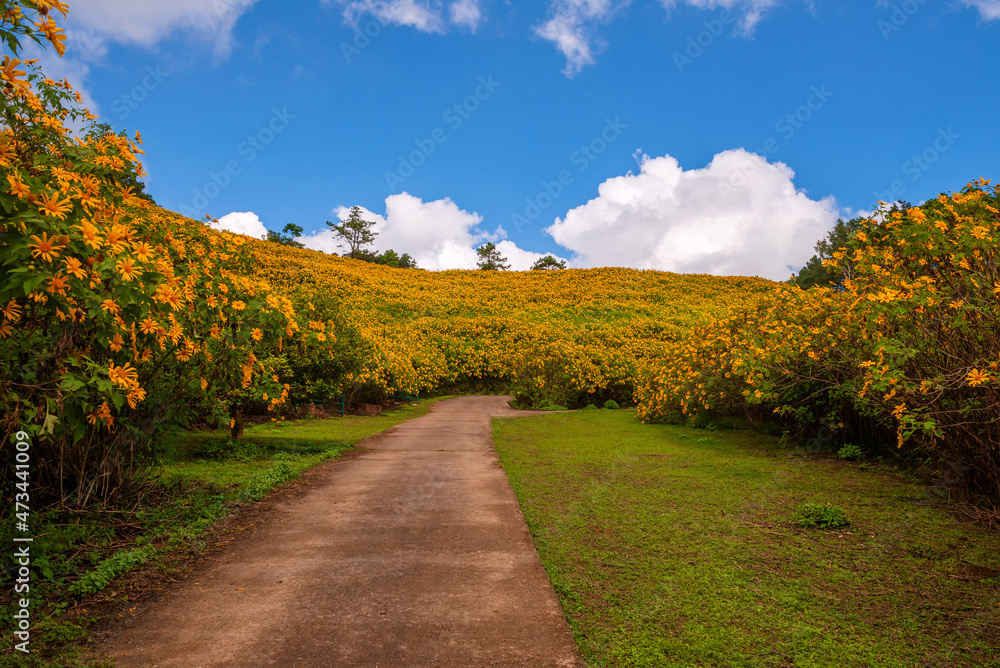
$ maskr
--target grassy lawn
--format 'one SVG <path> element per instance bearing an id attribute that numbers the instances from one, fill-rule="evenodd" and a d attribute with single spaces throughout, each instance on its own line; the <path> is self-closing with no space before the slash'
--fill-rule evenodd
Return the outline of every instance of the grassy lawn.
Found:
<path id="1" fill-rule="evenodd" d="M 335 457 L 364 438 L 426 413 L 434 403 L 446 397 L 422 400 L 376 417 L 349 416 L 329 419 L 313 419 L 252 425 L 246 428 L 243 441 L 234 448 L 227 429 L 210 432 L 181 432 L 170 446 L 159 474 L 165 484 L 182 483 L 215 486 L 226 489 L 227 497 L 246 500 L 260 497 L 258 480 L 276 466 L 286 468 L 294 475 L 327 459 Z"/>
<path id="2" fill-rule="evenodd" d="M 589 666 L 888 667 L 1000 667 L 1000 535 L 958 523 L 935 505 L 927 488 L 880 468 L 824 459 L 806 460 L 780 446 L 776 439 L 742 431 L 711 432 L 684 427 L 640 424 L 631 410 L 578 412 L 495 421 L 496 446 L 581 651 Z M 804 503 L 840 506 L 851 524 L 838 530 L 804 529 L 791 522 Z"/>

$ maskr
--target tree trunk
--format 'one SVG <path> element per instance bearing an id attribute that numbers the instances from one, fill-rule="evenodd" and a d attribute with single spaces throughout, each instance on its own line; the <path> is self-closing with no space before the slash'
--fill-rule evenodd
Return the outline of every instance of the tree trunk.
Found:
<path id="1" fill-rule="evenodd" d="M 231 430 L 231 436 L 232 440 L 238 440 L 242 439 L 244 428 L 242 412 L 241 408 L 234 408 L 233 424 Z"/>

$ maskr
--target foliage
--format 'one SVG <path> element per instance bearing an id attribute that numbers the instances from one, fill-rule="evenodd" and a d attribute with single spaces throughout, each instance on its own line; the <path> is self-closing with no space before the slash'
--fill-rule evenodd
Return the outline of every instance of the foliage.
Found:
<path id="1" fill-rule="evenodd" d="M 216 231 L 158 208 L 128 187 L 142 177 L 140 139 L 111 133 L 83 108 L 68 83 L 48 81 L 32 61 L 21 71 L 6 69 L 7 83 L 0 92 L 0 176 L 9 189 L 0 193 L 0 389 L 4 409 L 0 432 L 3 442 L 20 429 L 31 435 L 35 500 L 80 507 L 127 492 L 153 460 L 155 439 L 167 424 L 197 415 L 224 413 L 251 389 L 262 410 L 275 408 L 287 399 L 288 387 L 261 360 L 293 347 L 297 355 L 320 355 L 333 339 L 316 333 L 325 324 L 297 312 L 288 298 L 274 292 L 265 280 L 250 278 L 253 260 L 243 252 L 244 238 Z M 84 122 L 82 137 L 71 137 L 65 121 Z M 0 465 L 6 486 L 13 478 L 10 460 Z"/>
<path id="2" fill-rule="evenodd" d="M 792 522 L 804 528 L 837 529 L 851 525 L 841 507 L 829 505 L 805 503 L 797 512 Z"/>
<path id="3" fill-rule="evenodd" d="M 27 37 L 41 45 L 50 44 L 61 57 L 65 51 L 65 34 L 53 19 L 55 9 L 65 19 L 68 13 L 67 5 L 59 0 L 3 0 L 0 4 L 0 38 L 15 56 L 20 52 L 20 37 Z M 19 63 L 18 59 L 11 59 L 5 56 L 0 72 L 0 76 L 6 86 L 20 86 L 18 73 L 14 69 Z"/>
<path id="4" fill-rule="evenodd" d="M 368 253 L 367 249 L 374 241 L 378 233 L 374 231 L 375 222 L 363 220 L 360 206 L 353 206 L 347 219 L 335 224 L 329 221 L 325 224 L 341 239 L 339 243 L 342 247 L 346 245 L 348 251 L 345 256 L 357 259 L 361 259 Z"/>
<path id="5" fill-rule="evenodd" d="M 477 268 L 481 270 L 502 271 L 509 270 L 510 266 L 506 259 L 497 248 L 495 243 L 490 242 L 481 246 L 477 249 L 477 257 L 478 255 Z"/>
<path id="6" fill-rule="evenodd" d="M 618 403 L 612 399 L 608 399 L 604 404 L 604 409 L 611 410 L 618 410 L 620 407 Z"/>
<path id="7" fill-rule="evenodd" d="M 290 223 L 286 224 L 281 233 L 268 230 L 265 239 L 273 243 L 299 248 L 303 248 L 304 244 L 298 241 L 297 238 L 302 236 L 304 229 L 300 226 Z"/>
<path id="8" fill-rule="evenodd" d="M 150 545 L 126 551 L 118 552 L 101 562 L 97 568 L 89 572 L 68 587 L 68 591 L 74 595 L 81 596 L 101 591 L 116 577 L 135 568 L 140 565 L 147 562 L 156 552 Z"/>
<path id="9" fill-rule="evenodd" d="M 374 263 L 395 268 L 406 269 L 417 268 L 416 262 L 409 254 L 405 253 L 400 257 L 392 248 L 380 254 L 369 257 L 361 258 Z"/>
<path id="10" fill-rule="evenodd" d="M 567 267 L 565 260 L 557 260 L 553 255 L 547 255 L 537 260 L 532 266 L 530 270 L 547 270 L 566 269 Z"/>
<path id="11" fill-rule="evenodd" d="M 1000 410 L 1000 271 L 997 264 L 997 239 L 1000 235 L 999 192 L 987 182 L 974 182 L 959 194 L 943 195 L 922 205 L 861 222 L 853 238 L 826 263 L 844 276 L 841 289 L 778 286 L 769 301 L 745 304 L 734 314 L 695 328 L 658 363 L 644 373 L 637 392 L 642 418 L 655 421 L 678 409 L 692 419 L 743 412 L 753 422 L 772 416 L 817 430 L 824 420 L 834 425 L 830 439 L 850 439 L 881 448 L 909 445 L 911 452 L 928 453 L 953 464 L 957 486 L 1000 503 L 1000 425 L 995 418 Z"/>
<path id="12" fill-rule="evenodd" d="M 867 218 L 863 216 L 846 221 L 840 219 L 824 239 L 819 240 L 815 246 L 816 253 L 790 282 L 804 288 L 819 287 L 842 287 L 844 279 L 850 270 L 850 260 L 845 259 L 838 268 L 833 267 L 830 263 L 836 253 L 845 251 L 850 241 L 861 228 Z M 905 201 L 892 204 L 886 213 L 888 215 L 909 209 L 911 205 Z"/>
<path id="13" fill-rule="evenodd" d="M 862 451 L 859 446 L 852 444 L 846 444 L 838 450 L 838 457 L 845 460 L 854 461 L 862 457 Z"/>

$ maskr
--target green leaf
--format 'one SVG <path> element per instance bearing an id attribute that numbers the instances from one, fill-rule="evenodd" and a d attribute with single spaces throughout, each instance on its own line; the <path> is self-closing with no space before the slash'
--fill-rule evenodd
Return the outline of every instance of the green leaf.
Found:
<path id="1" fill-rule="evenodd" d="M 22 287 L 25 295 L 29 294 L 48 277 L 45 275 L 35 275 L 24 280 Z"/>
<path id="2" fill-rule="evenodd" d="M 51 435 L 54 433 L 55 426 L 60 422 L 55 414 L 47 413 L 44 422 L 42 426 L 42 431 Z"/>
<path id="3" fill-rule="evenodd" d="M 77 424 L 73 434 L 73 440 L 74 444 L 80 441 L 86 434 L 88 426 L 86 420 L 80 420 Z"/>

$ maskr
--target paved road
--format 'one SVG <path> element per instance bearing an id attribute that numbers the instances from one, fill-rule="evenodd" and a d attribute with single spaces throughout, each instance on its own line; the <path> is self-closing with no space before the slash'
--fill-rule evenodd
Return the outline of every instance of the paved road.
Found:
<path id="1" fill-rule="evenodd" d="M 120 628 L 100 650 L 123 666 L 150 667 L 434 667 L 581 667 L 569 630 L 537 555 L 514 496 L 492 447 L 490 417 L 517 415 L 505 405 L 509 397 L 464 397 L 436 403 L 429 413 L 359 443 L 360 454 L 314 468 L 305 492 L 276 507 L 268 520 L 232 543 L 214 564 L 204 566 Z"/>

